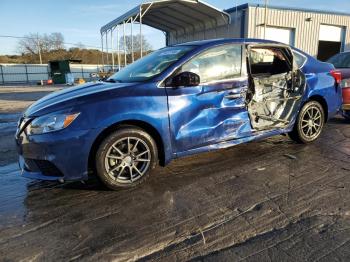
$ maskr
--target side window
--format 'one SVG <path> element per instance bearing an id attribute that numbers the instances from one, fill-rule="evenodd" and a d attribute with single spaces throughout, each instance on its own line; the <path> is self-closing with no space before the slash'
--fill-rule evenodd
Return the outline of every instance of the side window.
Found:
<path id="1" fill-rule="evenodd" d="M 291 67 L 290 63 L 286 57 L 286 55 L 282 48 L 271 47 L 265 48 L 267 47 L 252 47 L 250 51 L 249 60 L 250 58 L 250 67 L 252 75 L 273 75 L 285 73 L 291 71 Z"/>
<path id="2" fill-rule="evenodd" d="M 298 52 L 294 51 L 292 51 L 294 56 L 295 61 L 299 68 L 302 68 L 304 65 L 307 59 L 306 57 Z"/>
<path id="3" fill-rule="evenodd" d="M 192 59 L 182 66 L 181 72 L 192 72 L 198 74 L 200 77 L 200 83 L 207 83 L 209 82 L 230 79 L 241 75 L 242 49 L 242 45 L 223 45 L 225 46 L 216 47 L 211 49 L 204 52 Z"/>

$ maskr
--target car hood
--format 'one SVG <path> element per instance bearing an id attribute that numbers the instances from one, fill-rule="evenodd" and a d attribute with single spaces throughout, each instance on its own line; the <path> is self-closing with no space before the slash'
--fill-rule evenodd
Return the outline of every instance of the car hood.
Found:
<path id="1" fill-rule="evenodd" d="M 25 111 L 24 116 L 26 117 L 39 116 L 51 112 L 72 106 L 77 104 L 81 98 L 87 96 L 96 95 L 100 93 L 111 91 L 118 89 L 135 85 L 134 83 L 114 83 L 99 82 L 95 83 L 89 83 L 77 86 L 64 89 L 50 94 L 44 97 L 37 101 L 33 104 Z"/>

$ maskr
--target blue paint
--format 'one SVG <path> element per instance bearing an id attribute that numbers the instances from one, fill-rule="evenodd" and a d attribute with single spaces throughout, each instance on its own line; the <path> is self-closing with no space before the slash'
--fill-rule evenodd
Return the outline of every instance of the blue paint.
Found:
<path id="1" fill-rule="evenodd" d="M 257 132 L 252 127 L 244 98 L 229 99 L 229 94 L 238 94 L 247 90 L 249 85 L 244 55 L 242 61 L 243 69 L 240 76 L 229 81 L 198 86 L 194 87 L 166 88 L 160 83 L 165 79 L 176 69 L 197 54 L 212 47 L 227 44 L 272 44 L 272 41 L 253 39 L 221 39 L 203 41 L 190 43 L 194 48 L 160 74 L 144 82 L 122 83 L 90 83 L 53 93 L 36 102 L 24 112 L 24 117 L 31 119 L 55 112 L 80 112 L 78 118 L 66 129 L 50 133 L 38 135 L 28 135 L 22 131 L 16 138 L 20 158 L 46 160 L 54 164 L 62 173 L 65 180 L 83 180 L 88 178 L 88 160 L 91 149 L 98 136 L 105 130 L 113 125 L 129 121 L 146 124 L 154 129 L 162 140 L 165 163 L 169 163 L 174 158 L 227 147 L 280 134 L 287 133 L 292 130 L 299 108 L 288 126 L 282 129 L 261 131 Z M 329 71 L 334 68 L 330 64 L 322 63 L 302 52 L 308 58 L 307 62 L 301 70 L 306 76 L 307 87 L 300 106 L 314 96 L 319 96 L 326 101 L 328 108 L 328 116 L 331 117 L 338 112 L 342 102 L 340 89 L 335 86 L 335 82 Z M 58 179 L 62 177 L 47 177 L 40 173 L 26 170 L 22 175 L 37 179 Z M 23 160 L 19 161 L 23 170 Z"/>

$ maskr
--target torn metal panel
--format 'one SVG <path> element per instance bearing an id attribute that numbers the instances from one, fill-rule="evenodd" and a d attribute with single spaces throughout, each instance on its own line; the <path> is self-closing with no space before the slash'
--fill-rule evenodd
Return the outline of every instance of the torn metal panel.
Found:
<path id="1" fill-rule="evenodd" d="M 306 79 L 304 75 L 296 66 L 293 62 L 293 56 L 291 50 L 283 46 L 277 46 L 263 47 L 265 46 L 248 47 L 249 56 L 250 78 L 250 88 L 247 102 L 249 115 L 251 120 L 251 124 L 254 130 L 258 131 L 276 128 L 285 128 L 289 126 L 301 104 L 306 85 Z"/>
<path id="2" fill-rule="evenodd" d="M 303 81 L 297 86 L 293 86 L 292 73 L 288 73 L 279 75 L 275 75 L 267 78 L 261 78 L 257 77 L 253 79 L 255 93 L 248 106 L 249 115 L 252 121 L 252 125 L 254 129 L 259 130 L 269 129 L 273 127 L 276 128 L 285 128 L 290 122 L 294 114 L 299 107 L 301 99 L 305 89 L 305 81 Z M 302 77 L 302 74 L 297 74 L 301 77 Z"/>

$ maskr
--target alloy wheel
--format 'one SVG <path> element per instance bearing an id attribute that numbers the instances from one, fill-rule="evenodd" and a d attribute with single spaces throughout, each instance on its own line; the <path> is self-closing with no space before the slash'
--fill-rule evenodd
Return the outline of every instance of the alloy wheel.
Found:
<path id="1" fill-rule="evenodd" d="M 108 175 L 114 180 L 119 183 L 130 184 L 140 179 L 148 170 L 150 166 L 151 160 L 151 152 L 149 147 L 146 142 L 139 138 L 135 137 L 124 137 L 115 142 L 107 151 L 105 158 L 105 168 Z"/>
<path id="2" fill-rule="evenodd" d="M 322 113 L 318 107 L 314 105 L 312 105 L 304 111 L 302 116 L 301 117 L 302 121 L 301 122 L 301 130 L 303 134 L 307 139 L 312 140 L 317 137 L 318 137 L 322 130 L 323 124 Z"/>

